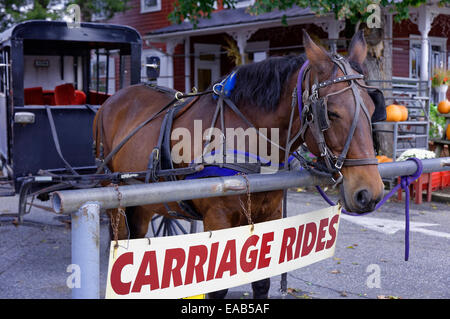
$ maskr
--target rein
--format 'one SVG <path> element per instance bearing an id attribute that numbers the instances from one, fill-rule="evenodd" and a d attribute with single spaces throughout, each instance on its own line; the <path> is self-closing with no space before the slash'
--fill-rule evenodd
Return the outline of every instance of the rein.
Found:
<path id="1" fill-rule="evenodd" d="M 362 213 L 361 214 L 348 212 L 344 209 L 340 210 L 345 214 L 353 216 L 359 216 L 366 215 L 375 211 L 379 209 L 382 205 L 386 203 L 389 198 L 397 192 L 399 188 L 402 188 L 405 193 L 405 257 L 405 261 L 408 261 L 409 257 L 409 235 L 410 225 L 409 208 L 410 194 L 409 185 L 413 182 L 419 178 L 422 173 L 423 169 L 423 165 L 420 159 L 416 158 L 409 158 L 406 160 L 411 160 L 415 162 L 417 166 L 417 169 L 415 173 L 409 176 L 401 176 L 400 182 L 376 205 L 374 210 L 370 212 Z M 336 205 L 326 194 L 321 188 L 320 186 L 316 186 L 316 188 L 321 196 L 322 196 L 327 203 L 333 206 Z"/>

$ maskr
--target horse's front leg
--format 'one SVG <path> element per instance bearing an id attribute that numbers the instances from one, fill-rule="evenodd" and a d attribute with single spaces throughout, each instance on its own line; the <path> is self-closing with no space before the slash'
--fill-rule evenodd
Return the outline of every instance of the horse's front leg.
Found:
<path id="1" fill-rule="evenodd" d="M 270 287 L 270 278 L 266 278 L 258 281 L 252 282 L 253 295 L 253 299 L 268 299 L 268 295 Z"/>
<path id="2" fill-rule="evenodd" d="M 240 221 L 240 213 L 232 213 L 227 209 L 218 208 L 218 207 L 214 205 L 209 206 L 214 208 L 208 209 L 206 215 L 205 213 L 203 217 L 203 221 L 204 231 L 210 231 L 228 228 L 234 227 L 239 225 Z M 223 299 L 227 296 L 228 289 L 225 289 L 217 291 L 208 293 L 208 299 Z"/>

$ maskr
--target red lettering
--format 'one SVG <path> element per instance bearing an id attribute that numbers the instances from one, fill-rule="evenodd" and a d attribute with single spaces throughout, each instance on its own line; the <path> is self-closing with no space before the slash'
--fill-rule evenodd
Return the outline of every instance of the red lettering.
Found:
<path id="1" fill-rule="evenodd" d="M 256 266 L 257 256 L 258 252 L 257 249 L 252 250 L 248 255 L 249 259 L 249 261 L 247 261 L 247 252 L 250 246 L 256 246 L 257 243 L 260 237 L 256 235 L 252 235 L 247 239 L 242 248 L 240 256 L 240 263 L 241 269 L 245 272 L 249 272 L 253 270 Z"/>
<path id="2" fill-rule="evenodd" d="M 262 239 L 260 251 L 260 253 L 258 265 L 258 269 L 264 268 L 269 266 L 271 258 L 266 258 L 266 255 L 270 253 L 270 248 L 272 247 L 267 243 L 274 240 L 274 232 L 269 232 L 271 233 L 267 233 L 263 234 Z"/>
<path id="3" fill-rule="evenodd" d="M 326 232 L 324 228 L 328 225 L 328 218 L 325 218 L 320 221 L 319 226 L 317 241 L 316 250 L 314 251 L 318 252 L 324 249 L 325 245 L 325 241 L 323 241 L 321 240 L 325 238 Z"/>
<path id="4" fill-rule="evenodd" d="M 301 257 L 303 257 L 309 254 L 312 250 L 315 244 L 317 231 L 317 227 L 315 223 L 313 222 L 309 222 L 311 223 L 306 224 L 302 250 Z"/>
<path id="5" fill-rule="evenodd" d="M 219 243 L 218 242 L 211 244 L 211 249 L 209 261 L 208 265 L 207 280 L 207 281 L 210 280 L 214 279 L 214 275 L 215 271 L 217 257 L 218 251 L 218 247 Z"/>
<path id="6" fill-rule="evenodd" d="M 155 251 L 146 251 L 142 259 L 132 290 L 132 292 L 140 292 L 143 285 L 150 285 L 150 290 L 159 289 L 159 282 L 156 255 Z M 147 276 L 147 269 L 149 269 L 149 273 Z"/>
<path id="7" fill-rule="evenodd" d="M 195 273 L 197 282 L 201 282 L 205 280 L 204 272 L 203 267 L 207 259 L 208 251 L 207 247 L 204 245 L 194 246 L 190 247 L 188 256 L 186 274 L 185 285 L 190 284 L 193 282 L 194 271 Z M 197 256 L 199 261 L 196 263 Z"/>
<path id="8" fill-rule="evenodd" d="M 303 223 L 301 226 L 299 226 L 297 238 L 295 252 L 294 258 L 297 259 L 299 257 L 300 253 L 300 249 L 302 242 L 304 227 Z"/>
<path id="9" fill-rule="evenodd" d="M 220 262 L 215 278 L 222 278 L 223 274 L 225 271 L 229 271 L 231 276 L 237 273 L 236 256 L 236 240 L 228 240 L 224 250 L 224 252 Z"/>
<path id="10" fill-rule="evenodd" d="M 111 286 L 115 293 L 119 295 L 124 295 L 129 293 L 131 282 L 125 283 L 121 282 L 121 273 L 124 267 L 129 264 L 133 264 L 133 252 L 127 252 L 118 257 L 112 266 L 110 279 L 111 281 Z"/>
<path id="11" fill-rule="evenodd" d="M 332 247 L 335 241 L 337 232 L 336 233 L 335 223 L 336 225 L 339 219 L 339 215 L 335 215 L 331 220 L 328 229 L 328 231 L 331 237 L 331 239 L 326 242 L 326 249 L 328 249 Z"/>
<path id="12" fill-rule="evenodd" d="M 166 251 L 163 272 L 161 286 L 161 288 L 166 288 L 170 286 L 170 281 L 173 277 L 174 284 L 174 288 L 182 284 L 181 268 L 185 261 L 185 253 L 183 249 L 179 248 L 174 248 L 172 249 L 167 249 Z M 173 261 L 176 260 L 176 265 L 177 266 L 173 267 Z"/>
<path id="13" fill-rule="evenodd" d="M 284 230 L 280 253 L 279 262 L 279 264 L 283 263 L 285 259 L 286 256 L 288 261 L 292 260 L 293 256 L 292 247 L 294 243 L 296 235 L 296 231 L 295 228 L 291 227 Z"/>

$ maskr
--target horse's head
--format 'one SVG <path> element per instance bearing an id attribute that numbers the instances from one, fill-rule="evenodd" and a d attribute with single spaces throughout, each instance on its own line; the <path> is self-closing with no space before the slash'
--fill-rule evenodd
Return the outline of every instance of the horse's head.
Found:
<path id="1" fill-rule="evenodd" d="M 309 64 L 302 80 L 302 88 L 309 94 L 304 96 L 303 119 L 302 124 L 305 128 L 303 139 L 311 152 L 315 154 L 329 171 L 333 173 L 339 185 L 344 206 L 347 210 L 360 213 L 372 211 L 383 194 L 383 183 L 379 173 L 374 152 L 371 123 L 380 119 L 385 111 L 384 100 L 380 92 L 366 86 L 362 75 L 357 71 L 365 60 L 367 52 L 367 47 L 362 32 L 358 32 L 352 39 L 346 58 L 330 54 L 312 41 L 308 34 L 304 31 L 304 45 Z"/>

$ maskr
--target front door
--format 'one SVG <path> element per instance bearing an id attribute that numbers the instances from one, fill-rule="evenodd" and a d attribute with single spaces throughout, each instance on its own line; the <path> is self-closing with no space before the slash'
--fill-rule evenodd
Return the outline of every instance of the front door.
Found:
<path id="1" fill-rule="evenodd" d="M 195 85 L 197 89 L 201 92 L 206 90 L 211 84 L 219 79 L 220 75 L 220 45 L 212 44 L 199 44 L 194 44 L 195 58 Z"/>

